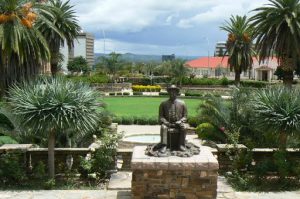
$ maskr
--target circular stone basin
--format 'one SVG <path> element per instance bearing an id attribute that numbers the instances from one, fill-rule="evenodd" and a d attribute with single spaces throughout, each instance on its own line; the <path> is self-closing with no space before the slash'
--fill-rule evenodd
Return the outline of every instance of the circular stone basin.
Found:
<path id="1" fill-rule="evenodd" d="M 132 135 L 124 137 L 123 141 L 125 142 L 138 143 L 143 143 L 147 144 L 158 143 L 160 142 L 160 135 L 158 134 L 149 134 L 145 135 Z"/>

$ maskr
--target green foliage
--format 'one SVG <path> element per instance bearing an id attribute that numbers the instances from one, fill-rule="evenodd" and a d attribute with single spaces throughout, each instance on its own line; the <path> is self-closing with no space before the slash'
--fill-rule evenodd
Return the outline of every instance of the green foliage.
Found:
<path id="1" fill-rule="evenodd" d="M 186 78 L 188 77 L 184 78 L 182 82 L 184 86 L 185 85 L 227 85 L 229 84 L 229 80 L 225 77 L 221 78 L 223 79 L 213 78 Z"/>
<path id="2" fill-rule="evenodd" d="M 90 68 L 89 68 L 87 60 L 84 57 L 80 56 L 79 57 L 75 57 L 71 60 L 68 62 L 67 67 L 69 71 L 74 72 L 81 72 L 81 71 L 85 74 L 90 71 Z"/>
<path id="3" fill-rule="evenodd" d="M 255 118 L 256 126 L 267 132 L 272 132 L 280 136 L 279 143 L 279 147 L 286 148 L 286 139 L 282 136 L 292 136 L 299 133 L 300 123 L 300 91 L 297 89 L 287 88 L 274 86 L 276 87 L 270 87 L 267 89 L 260 90 L 256 90 L 251 101 L 251 107 L 255 114 Z"/>
<path id="4" fill-rule="evenodd" d="M 37 179 L 44 179 L 46 176 L 46 165 L 42 162 L 44 161 L 38 161 L 36 165 L 33 168 L 33 176 Z"/>
<path id="5" fill-rule="evenodd" d="M 196 129 L 196 132 L 198 136 L 200 139 L 213 141 L 219 143 L 225 143 L 226 141 L 226 136 L 223 131 L 217 128 L 211 124 L 209 123 L 203 123 L 199 125 L 198 125 Z"/>
<path id="6" fill-rule="evenodd" d="M 14 184 L 16 185 L 21 183 L 27 179 L 25 167 L 21 164 L 22 162 L 22 155 L 20 154 L 16 154 L 6 153 L 8 154 L 4 154 L 0 155 L 0 183 L 2 186 L 5 185 L 9 185 Z"/>
<path id="7" fill-rule="evenodd" d="M 97 84 L 108 83 L 109 81 L 109 77 L 105 75 L 97 74 L 90 76 L 67 76 L 68 79 L 76 82 L 84 82 L 90 84 Z"/>
<path id="8" fill-rule="evenodd" d="M 18 142 L 12 138 L 8 136 L 1 136 L 0 134 L 0 146 L 6 144 L 18 144 Z"/>
<path id="9" fill-rule="evenodd" d="M 278 80 L 283 80 L 284 74 L 284 69 L 283 71 L 282 67 L 277 67 L 276 71 L 274 72 L 274 76 L 275 74 L 278 78 Z"/>
<path id="10" fill-rule="evenodd" d="M 143 93 L 141 92 L 133 92 L 134 97 L 135 96 L 139 95 L 143 95 Z"/>
<path id="11" fill-rule="evenodd" d="M 228 34 L 228 38 L 226 42 L 226 46 L 228 55 L 228 65 L 230 66 L 230 70 L 235 72 L 235 81 L 236 85 L 239 85 L 240 79 L 240 75 L 242 71 L 246 71 L 252 67 L 253 61 L 252 55 L 255 54 L 252 42 L 254 38 L 253 35 L 253 30 L 246 16 L 241 16 L 235 15 L 237 16 L 231 16 L 230 21 L 226 21 L 226 24 L 220 27 L 220 29 L 226 31 Z"/>
<path id="12" fill-rule="evenodd" d="M 240 82 L 240 85 L 244 87 L 248 87 L 259 88 L 264 88 L 270 84 L 270 83 L 262 81 L 246 80 L 244 80 Z"/>
<path id="13" fill-rule="evenodd" d="M 88 178 L 88 174 L 92 172 L 92 161 L 89 159 L 84 158 L 86 157 L 80 157 L 80 163 L 79 170 L 78 170 L 81 175 L 81 177 L 86 179 Z"/>
<path id="14" fill-rule="evenodd" d="M 102 137 L 100 138 L 102 144 L 100 148 L 99 148 L 93 153 L 91 163 L 92 164 L 91 171 L 96 173 L 99 178 L 104 178 L 108 177 L 108 171 L 111 170 L 115 169 L 116 158 L 117 152 L 117 144 L 121 137 L 119 134 L 112 134 L 104 133 Z"/>
<path id="15" fill-rule="evenodd" d="M 43 186 L 45 190 L 51 190 L 56 186 L 56 182 L 55 179 L 51 178 L 52 179 L 49 179 L 43 183 Z"/>

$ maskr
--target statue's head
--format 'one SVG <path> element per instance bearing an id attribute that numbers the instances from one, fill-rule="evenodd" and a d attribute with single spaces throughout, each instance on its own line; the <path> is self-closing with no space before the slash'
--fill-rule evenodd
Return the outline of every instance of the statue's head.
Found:
<path id="1" fill-rule="evenodd" d="M 176 85 L 172 85 L 167 88 L 167 93 L 168 91 L 171 100 L 175 100 L 179 94 L 180 90 Z"/>

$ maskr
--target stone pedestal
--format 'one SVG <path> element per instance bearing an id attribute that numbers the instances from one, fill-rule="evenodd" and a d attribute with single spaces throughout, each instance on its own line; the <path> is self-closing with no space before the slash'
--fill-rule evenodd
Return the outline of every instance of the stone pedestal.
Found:
<path id="1" fill-rule="evenodd" d="M 133 152 L 131 165 L 132 171 L 132 198 L 135 199 L 215 199 L 217 194 L 217 179 L 219 166 L 216 159 L 208 149 L 201 149 L 200 154 L 189 158 L 184 158 L 172 156 L 170 157 L 150 157 L 144 154 L 145 152 L 146 146 L 136 146 Z"/>

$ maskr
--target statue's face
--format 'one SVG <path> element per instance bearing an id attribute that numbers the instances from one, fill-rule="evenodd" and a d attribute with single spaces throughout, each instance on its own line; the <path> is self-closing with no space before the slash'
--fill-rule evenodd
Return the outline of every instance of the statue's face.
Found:
<path id="1" fill-rule="evenodd" d="M 178 92 L 177 90 L 171 90 L 170 89 L 169 94 L 171 100 L 175 100 L 177 98 Z"/>

